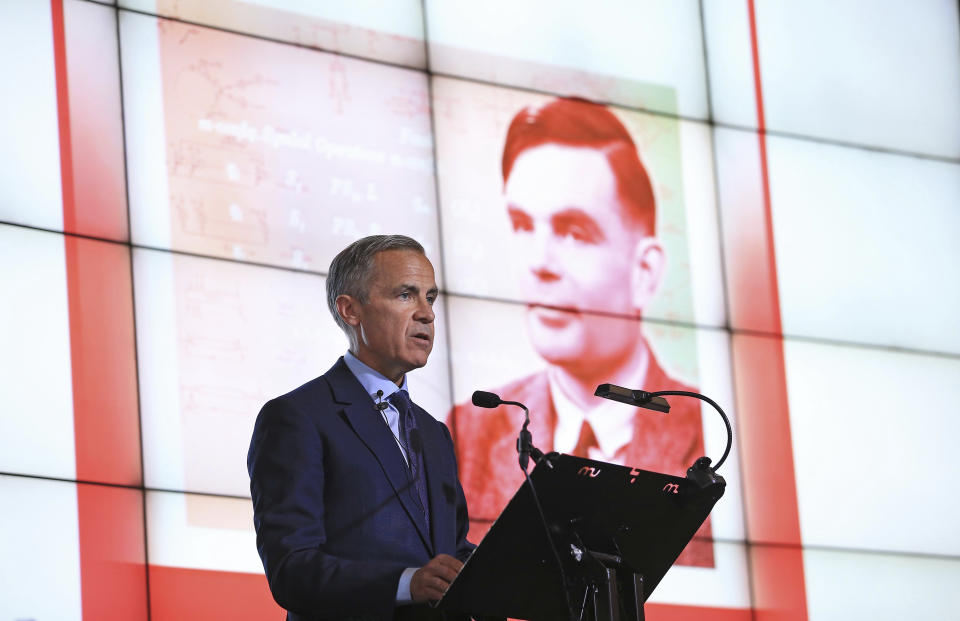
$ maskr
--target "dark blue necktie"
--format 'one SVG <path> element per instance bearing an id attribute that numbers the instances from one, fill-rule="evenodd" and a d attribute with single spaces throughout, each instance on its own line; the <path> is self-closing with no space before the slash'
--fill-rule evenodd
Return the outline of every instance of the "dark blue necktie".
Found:
<path id="1" fill-rule="evenodd" d="M 400 439 L 406 450 L 411 479 L 417 492 L 414 497 L 422 510 L 429 530 L 429 518 L 427 489 L 425 474 L 423 470 L 422 448 L 419 433 L 413 411 L 413 405 L 406 390 L 401 389 L 390 395 L 387 399 L 399 413 L 399 421 Z"/>

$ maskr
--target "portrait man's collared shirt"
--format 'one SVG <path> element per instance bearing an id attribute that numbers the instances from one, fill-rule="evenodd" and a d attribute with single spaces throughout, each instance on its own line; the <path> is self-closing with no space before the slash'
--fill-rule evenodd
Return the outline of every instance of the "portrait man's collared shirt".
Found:
<path id="1" fill-rule="evenodd" d="M 624 465 L 625 461 L 624 450 L 632 440 L 637 407 L 598 398 L 596 406 L 588 411 L 584 411 L 566 396 L 556 378 L 556 371 L 551 368 L 547 373 L 551 397 L 557 414 L 557 422 L 553 440 L 553 451 L 571 454 L 579 443 L 584 422 L 589 424 L 597 440 L 596 445 L 589 448 L 585 456 L 595 460 Z M 637 369 L 629 386 L 643 386 L 649 365 L 649 355 Z"/>

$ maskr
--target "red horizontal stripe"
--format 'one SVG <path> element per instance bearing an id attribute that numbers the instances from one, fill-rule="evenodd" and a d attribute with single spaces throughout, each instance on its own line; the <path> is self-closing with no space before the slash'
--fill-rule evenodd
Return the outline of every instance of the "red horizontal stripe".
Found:
<path id="1" fill-rule="evenodd" d="M 209 621 L 217 619 L 236 621 L 282 620 L 286 613 L 273 601 L 265 576 L 253 574 L 180 568 L 152 565 L 149 568 L 151 621 Z"/>

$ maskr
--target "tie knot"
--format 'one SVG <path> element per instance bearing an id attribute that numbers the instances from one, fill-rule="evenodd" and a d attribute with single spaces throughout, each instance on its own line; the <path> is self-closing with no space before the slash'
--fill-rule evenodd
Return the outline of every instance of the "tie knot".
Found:
<path id="1" fill-rule="evenodd" d="M 412 408 L 412 402 L 407 391 L 403 389 L 400 389 L 389 395 L 387 399 L 400 413 L 404 413 Z"/>

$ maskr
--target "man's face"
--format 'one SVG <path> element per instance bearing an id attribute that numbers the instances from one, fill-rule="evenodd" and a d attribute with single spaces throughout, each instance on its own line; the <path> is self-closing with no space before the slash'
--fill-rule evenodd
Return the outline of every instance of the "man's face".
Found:
<path id="1" fill-rule="evenodd" d="M 636 248 L 645 235 L 636 225 L 625 223 L 614 175 L 603 153 L 594 149 L 547 144 L 523 152 L 517 159 L 505 186 L 505 198 L 516 241 L 515 247 L 521 268 L 521 286 L 524 296 L 533 302 L 528 306 L 528 326 L 534 347 L 550 363 L 570 366 L 614 363 L 630 354 L 640 337 L 636 321 L 609 315 L 632 318 L 639 315 L 633 290 Z M 598 311 L 603 314 L 585 314 L 585 310 Z"/>
<path id="2" fill-rule="evenodd" d="M 374 269 L 370 280 L 367 302 L 356 305 L 358 344 L 358 358 L 390 379 L 397 382 L 407 371 L 425 366 L 433 345 L 435 316 L 432 307 L 438 293 L 434 270 L 429 260 L 419 252 L 401 249 L 379 252 L 374 259 Z"/>

